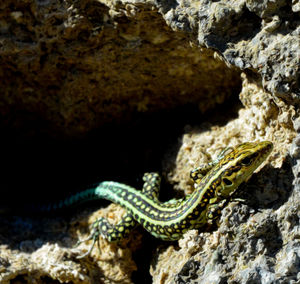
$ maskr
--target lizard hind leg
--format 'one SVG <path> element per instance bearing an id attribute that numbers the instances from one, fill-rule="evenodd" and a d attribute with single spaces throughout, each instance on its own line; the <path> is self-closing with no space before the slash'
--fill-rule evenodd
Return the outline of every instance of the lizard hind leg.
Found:
<path id="1" fill-rule="evenodd" d="M 87 252 L 76 258 L 83 258 L 91 253 L 97 241 L 98 248 L 100 253 L 100 244 L 99 240 L 100 236 L 108 240 L 108 242 L 118 242 L 129 235 L 132 230 L 138 225 L 138 221 L 137 223 L 130 213 L 126 213 L 123 217 L 118 224 L 114 225 L 110 224 L 105 218 L 101 217 L 96 220 L 92 225 L 91 231 L 88 237 L 82 240 L 78 241 L 75 247 L 79 246 L 82 243 L 89 240 L 93 240 L 92 244 Z M 158 173 L 153 172 L 149 173 L 145 173 L 143 177 L 144 184 L 142 191 L 145 195 L 151 199 L 158 201 L 158 197 L 160 186 L 161 179 Z"/>
<path id="2" fill-rule="evenodd" d="M 161 178 L 159 174 L 155 172 L 144 173 L 143 180 L 144 182 L 142 192 L 143 192 L 145 196 L 149 197 L 149 198 L 154 200 L 158 200 L 158 197 L 160 188 Z"/>
<path id="3" fill-rule="evenodd" d="M 82 243 L 89 240 L 93 240 L 92 244 L 89 249 L 86 253 L 78 257 L 78 259 L 83 258 L 91 253 L 97 241 L 99 253 L 100 253 L 100 245 L 99 240 L 100 236 L 104 238 L 109 242 L 118 242 L 124 238 L 126 238 L 132 230 L 136 227 L 138 223 L 134 220 L 131 214 L 126 213 L 122 218 L 118 224 L 114 225 L 110 224 L 105 218 L 101 217 L 96 220 L 92 225 L 91 231 L 89 235 L 86 239 L 79 240 L 75 246 L 76 247 Z"/>

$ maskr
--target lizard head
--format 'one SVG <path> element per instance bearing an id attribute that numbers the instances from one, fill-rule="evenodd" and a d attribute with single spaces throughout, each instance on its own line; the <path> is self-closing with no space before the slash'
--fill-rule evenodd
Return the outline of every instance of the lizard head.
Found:
<path id="1" fill-rule="evenodd" d="M 262 142 L 249 142 L 241 144 L 236 147 L 222 157 L 219 162 L 215 169 L 221 179 L 220 184 L 216 190 L 216 195 L 222 198 L 226 198 L 230 196 L 238 187 L 241 183 L 248 180 L 256 169 L 264 162 L 271 152 L 273 148 L 273 144 L 267 140 Z"/>

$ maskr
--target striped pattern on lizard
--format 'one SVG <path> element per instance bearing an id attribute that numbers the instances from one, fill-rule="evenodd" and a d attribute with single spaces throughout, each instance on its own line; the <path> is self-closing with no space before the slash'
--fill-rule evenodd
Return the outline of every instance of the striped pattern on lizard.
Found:
<path id="1" fill-rule="evenodd" d="M 89 189 L 74 195 L 56 205 L 56 209 L 71 205 L 76 203 L 99 198 L 106 199 L 118 204 L 125 208 L 127 212 L 118 224 L 113 226 L 105 219 L 101 217 L 93 223 L 91 232 L 87 239 L 79 241 L 78 244 L 92 239 L 93 243 L 88 252 L 80 257 L 83 257 L 89 254 L 97 241 L 99 245 L 99 236 L 106 238 L 110 242 L 116 242 L 127 236 L 133 228 L 140 224 L 155 237 L 165 240 L 172 241 L 180 239 L 185 232 L 191 229 L 197 229 L 214 220 L 220 216 L 222 208 L 239 186 L 243 182 L 248 180 L 256 169 L 264 162 L 271 152 L 273 147 L 272 143 L 268 141 L 243 143 L 234 148 L 227 148 L 220 153 L 216 160 L 203 167 L 192 170 L 190 175 L 194 182 L 194 192 L 182 199 L 177 200 L 173 200 L 163 203 L 158 200 L 158 196 L 160 185 L 160 176 L 156 173 L 146 173 L 143 178 L 144 184 L 142 191 L 139 191 L 134 188 L 127 185 L 116 182 L 108 181 L 101 182 L 95 188 Z"/>

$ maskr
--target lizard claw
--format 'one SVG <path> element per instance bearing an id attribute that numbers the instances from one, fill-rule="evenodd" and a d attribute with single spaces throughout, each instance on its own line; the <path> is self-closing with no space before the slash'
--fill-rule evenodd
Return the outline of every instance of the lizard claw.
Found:
<path id="1" fill-rule="evenodd" d="M 99 243 L 99 238 L 98 241 L 95 237 L 93 240 L 93 242 L 91 246 L 87 252 L 83 254 L 76 257 L 77 259 L 81 259 L 89 255 L 90 255 L 90 254 L 92 251 L 95 245 L 96 241 Z"/>
<path id="2" fill-rule="evenodd" d="M 77 259 L 81 259 L 89 255 L 92 251 L 94 247 L 96 242 L 100 253 L 100 243 L 99 238 L 100 234 L 98 226 L 98 222 L 96 221 L 95 221 L 92 226 L 92 231 L 88 237 L 82 240 L 80 240 L 76 243 L 74 247 L 76 248 L 77 247 L 82 243 L 90 240 L 93 239 L 93 242 L 91 246 L 87 252 L 83 254 L 76 257 Z"/>

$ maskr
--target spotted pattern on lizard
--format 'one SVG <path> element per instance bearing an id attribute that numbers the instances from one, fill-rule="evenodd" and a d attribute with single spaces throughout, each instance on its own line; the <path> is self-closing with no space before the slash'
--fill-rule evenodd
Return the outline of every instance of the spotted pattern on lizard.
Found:
<path id="1" fill-rule="evenodd" d="M 61 202 L 57 207 L 62 207 L 71 205 L 75 203 L 93 199 L 103 198 L 118 204 L 125 208 L 127 212 L 118 224 L 113 226 L 106 219 L 101 217 L 93 223 L 91 233 L 88 238 L 79 242 L 79 244 L 87 240 L 93 240 L 93 243 L 89 251 L 81 257 L 90 253 L 94 246 L 95 242 L 99 242 L 100 235 L 105 238 L 110 242 L 116 242 L 127 236 L 138 224 L 142 226 L 155 237 L 165 240 L 172 241 L 180 239 L 187 230 L 200 228 L 208 223 L 210 223 L 220 216 L 221 210 L 226 202 L 230 199 L 241 183 L 248 180 L 256 169 L 264 162 L 271 152 L 273 147 L 272 143 L 268 141 L 262 142 L 249 142 L 241 144 L 233 148 L 231 147 L 227 148 L 220 153 L 216 160 L 203 167 L 199 167 L 191 171 L 190 175 L 194 182 L 194 192 L 184 198 L 177 200 L 173 200 L 163 203 L 159 201 L 158 196 L 160 185 L 160 176 L 156 173 L 146 173 L 143 178 L 144 182 L 142 191 L 139 191 L 132 187 L 118 182 L 106 181 L 100 183 L 94 188 L 88 189 L 73 196 Z"/>

